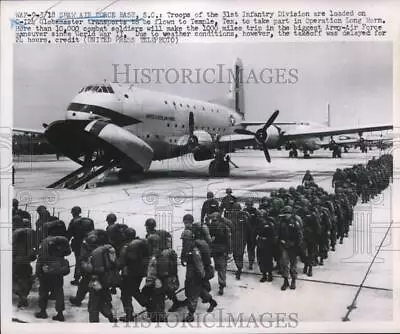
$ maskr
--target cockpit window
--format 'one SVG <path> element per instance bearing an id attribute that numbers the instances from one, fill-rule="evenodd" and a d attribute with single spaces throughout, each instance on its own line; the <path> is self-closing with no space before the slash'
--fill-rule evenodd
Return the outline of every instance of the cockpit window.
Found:
<path id="1" fill-rule="evenodd" d="M 114 94 L 114 91 L 110 85 L 90 85 L 86 87 L 83 87 L 79 92 L 79 93 L 88 91 L 100 93 L 107 93 Z"/>

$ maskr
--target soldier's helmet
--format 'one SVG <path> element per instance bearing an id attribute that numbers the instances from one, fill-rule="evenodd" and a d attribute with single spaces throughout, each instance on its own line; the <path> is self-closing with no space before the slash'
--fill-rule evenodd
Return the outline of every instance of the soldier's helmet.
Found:
<path id="1" fill-rule="evenodd" d="M 292 186 L 289 188 L 289 193 L 293 195 L 294 194 L 296 193 L 296 188 Z"/>
<path id="2" fill-rule="evenodd" d="M 125 236 L 126 240 L 132 240 L 136 238 L 136 230 L 130 227 L 128 227 L 125 231 Z"/>
<path id="3" fill-rule="evenodd" d="M 271 197 L 276 197 L 277 194 L 276 191 L 271 191 L 270 196 Z"/>
<path id="4" fill-rule="evenodd" d="M 45 206 L 41 205 L 39 206 L 38 206 L 37 210 L 36 210 L 38 214 L 42 214 L 46 212 L 47 210 L 47 208 Z"/>
<path id="5" fill-rule="evenodd" d="M 192 226 L 192 227 L 191 231 L 194 239 L 204 239 L 204 232 L 200 224 L 198 223 L 194 223 Z"/>
<path id="6" fill-rule="evenodd" d="M 80 207 L 78 206 L 74 206 L 71 210 L 71 214 L 76 215 L 77 215 L 81 214 L 82 211 Z"/>
<path id="7" fill-rule="evenodd" d="M 286 189 L 282 187 L 280 189 L 279 187 L 278 193 L 281 195 L 286 193 Z"/>
<path id="8" fill-rule="evenodd" d="M 306 174 L 310 174 L 310 170 L 306 170 Z"/>
<path id="9" fill-rule="evenodd" d="M 13 208 L 17 208 L 19 204 L 19 201 L 15 198 L 13 198 L 12 205 Z"/>
<path id="10" fill-rule="evenodd" d="M 232 204 L 232 210 L 236 211 L 240 211 L 241 209 L 241 207 L 240 203 L 236 202 Z"/>
<path id="11" fill-rule="evenodd" d="M 248 198 L 247 200 L 246 198 L 245 205 L 246 206 L 253 206 L 254 205 L 254 201 L 250 198 Z"/>
<path id="12" fill-rule="evenodd" d="M 214 212 L 209 215 L 209 216 L 211 220 L 219 219 L 221 216 L 222 215 L 218 212 Z"/>
<path id="13" fill-rule="evenodd" d="M 231 188 L 227 188 L 226 190 L 226 194 L 232 194 L 232 189 Z"/>
<path id="14" fill-rule="evenodd" d="M 214 197 L 214 196 L 213 192 L 209 191 L 208 193 L 207 191 L 207 198 L 210 199 Z"/>
<path id="15" fill-rule="evenodd" d="M 290 206 L 284 206 L 281 210 L 281 214 L 289 214 L 293 213 L 293 208 Z"/>
<path id="16" fill-rule="evenodd" d="M 185 214 L 183 217 L 183 222 L 189 222 L 189 223 L 194 221 L 194 218 L 192 214 Z"/>
<path id="17" fill-rule="evenodd" d="M 106 220 L 107 222 L 111 224 L 116 222 L 117 218 L 115 214 L 113 213 L 111 213 L 107 215 Z"/>
<path id="18" fill-rule="evenodd" d="M 156 226 L 156 222 L 154 218 L 148 218 L 145 222 L 145 226 L 148 228 L 155 228 Z"/>

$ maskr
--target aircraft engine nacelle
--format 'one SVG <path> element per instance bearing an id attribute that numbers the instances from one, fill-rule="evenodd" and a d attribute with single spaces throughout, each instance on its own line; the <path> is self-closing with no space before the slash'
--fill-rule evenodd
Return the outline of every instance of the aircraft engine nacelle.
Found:
<path id="1" fill-rule="evenodd" d="M 144 141 L 135 135 L 117 125 L 98 120 L 89 123 L 83 130 L 97 137 L 111 145 L 111 147 L 115 148 L 117 156 L 122 156 L 122 158 L 128 158 L 145 170 L 149 169 L 154 153 L 153 149 Z"/>
<path id="2" fill-rule="evenodd" d="M 280 146 L 281 144 L 280 139 L 281 139 L 280 135 L 280 131 L 277 127 L 273 126 L 272 126 L 268 129 L 267 134 L 266 144 L 267 144 L 269 148 L 276 148 Z"/>
<path id="3" fill-rule="evenodd" d="M 196 162 L 197 161 L 202 161 L 211 159 L 214 157 L 214 153 L 213 149 L 209 146 L 208 147 L 204 146 L 197 146 L 193 151 L 193 156 Z"/>
<path id="4" fill-rule="evenodd" d="M 199 131 L 194 131 L 193 134 L 198 139 L 198 143 L 200 146 L 204 146 L 211 147 L 213 140 L 212 136 L 207 132 L 206 131 L 198 130 Z"/>

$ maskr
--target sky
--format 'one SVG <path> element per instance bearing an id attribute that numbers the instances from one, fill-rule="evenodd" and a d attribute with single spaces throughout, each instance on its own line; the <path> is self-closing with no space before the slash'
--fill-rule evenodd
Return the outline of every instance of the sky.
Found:
<path id="1" fill-rule="evenodd" d="M 205 43 L 169 45 L 142 44 L 84 45 L 31 45 L 15 44 L 14 49 L 14 127 L 40 129 L 43 122 L 47 123 L 64 118 L 65 111 L 69 103 L 82 86 L 114 79 L 114 68 L 112 64 L 118 64 L 121 70 L 126 63 L 132 68 L 175 68 L 179 70 L 183 68 L 217 68 L 217 64 L 225 64 L 224 68 L 232 68 L 236 57 L 242 58 L 245 74 L 252 69 L 257 73 L 263 68 L 296 68 L 298 79 L 295 84 L 259 83 L 252 81 L 245 85 L 245 105 L 247 121 L 264 121 L 277 109 L 281 110 L 277 121 L 310 121 L 322 123 L 327 121 L 327 104 L 330 104 L 332 126 L 350 126 L 392 123 L 392 44 L 384 42 L 304 42 L 302 43 Z M 229 89 L 229 83 L 170 84 L 164 80 L 157 84 L 154 79 L 152 83 L 136 85 L 149 89 L 204 100 L 211 100 L 225 95 Z"/>

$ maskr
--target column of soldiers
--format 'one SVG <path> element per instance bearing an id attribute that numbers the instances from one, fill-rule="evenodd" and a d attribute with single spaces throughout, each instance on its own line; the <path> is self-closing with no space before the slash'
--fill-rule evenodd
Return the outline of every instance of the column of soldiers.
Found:
<path id="1" fill-rule="evenodd" d="M 178 257 L 172 246 L 172 235 L 168 232 L 157 228 L 155 219 L 150 218 L 145 221 L 146 234 L 144 238 L 137 237 L 135 230 L 124 224 L 117 223 L 117 217 L 111 213 L 106 217 L 107 229 L 96 229 L 91 218 L 81 217 L 81 207 L 74 207 L 71 211 L 72 219 L 67 227 L 64 222 L 51 215 L 44 206 L 38 206 L 36 228 L 32 230 L 31 217 L 26 211 L 19 209 L 17 200 L 13 200 L 13 291 L 18 297 L 18 307 L 26 307 L 34 278 L 39 280 L 39 310 L 34 316 L 43 319 L 47 318 L 47 304 L 49 299 L 55 299 L 56 314 L 52 320 L 64 321 L 64 276 L 68 275 L 71 267 L 66 257 L 74 253 L 75 261 L 73 285 L 77 285 L 77 294 L 69 299 L 72 306 L 80 306 L 88 293 L 89 322 L 99 322 L 100 313 L 111 322 L 118 321 L 113 313 L 112 295 L 117 293 L 117 287 L 121 292 L 121 301 L 125 314 L 119 321 L 129 322 L 135 319 L 132 297 L 147 310 L 148 318 L 155 322 L 166 322 L 165 300 L 170 299 L 173 305 L 168 311 L 173 312 L 186 305 L 188 312 L 183 321 L 192 322 L 199 298 L 209 305 L 207 311 L 211 313 L 218 304 L 211 294 L 210 280 L 216 275 L 219 284 L 218 294 L 222 296 L 227 285 L 227 265 L 231 255 L 237 269 L 235 275 L 239 281 L 243 272 L 245 249 L 248 257 L 248 269 L 252 271 L 256 260 L 262 276 L 260 282 L 273 281 L 273 270 L 277 270 L 284 280 L 280 290 L 296 289 L 297 267 L 298 257 L 304 263 L 303 273 L 312 276 L 314 266 L 323 266 L 329 251 L 335 251 L 337 241 L 341 244 L 348 235 L 353 217 L 353 209 L 359 198 L 364 202 L 377 195 L 389 185 L 393 167 L 392 155 L 384 155 L 377 159 L 370 160 L 366 166 L 357 165 L 346 169 L 336 171 L 333 180 L 334 193 L 329 193 L 314 183 L 312 175 L 308 171 L 301 185 L 271 192 L 269 197 L 263 197 L 256 209 L 252 199 L 246 199 L 244 209 L 229 187 L 226 194 L 221 203 L 209 192 L 201 210 L 201 220 L 197 224 L 191 214 L 183 216 L 182 249 L 179 262 L 186 268 L 185 287 L 186 300 L 178 300 L 176 293 L 180 285 L 178 277 Z M 35 277 L 30 263 L 36 260 Z"/>

